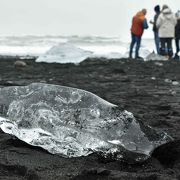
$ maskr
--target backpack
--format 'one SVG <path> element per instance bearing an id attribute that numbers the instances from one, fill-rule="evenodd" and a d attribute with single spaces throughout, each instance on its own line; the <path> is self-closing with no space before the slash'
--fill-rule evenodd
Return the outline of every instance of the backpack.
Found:
<path id="1" fill-rule="evenodd" d="M 148 29 L 149 26 L 148 25 L 146 18 L 145 18 L 143 22 L 143 29 Z"/>

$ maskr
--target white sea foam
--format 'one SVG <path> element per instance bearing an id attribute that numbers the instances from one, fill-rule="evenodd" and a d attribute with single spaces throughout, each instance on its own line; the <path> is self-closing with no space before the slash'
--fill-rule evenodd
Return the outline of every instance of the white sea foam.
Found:
<path id="1" fill-rule="evenodd" d="M 78 36 L 23 36 L 21 37 L 0 37 L 0 55 L 24 56 L 28 55 L 33 56 L 38 56 L 40 57 L 38 61 L 63 63 L 74 62 L 76 63 L 81 61 L 88 57 L 94 57 L 115 58 L 119 58 L 128 57 L 129 50 L 130 40 L 122 41 L 122 39 L 118 37 L 107 37 L 85 36 L 82 37 Z M 144 58 L 154 50 L 154 43 L 152 39 L 142 39 L 142 46 L 140 50 L 140 55 Z M 88 50 L 92 53 L 87 53 Z M 58 45 L 60 49 L 58 51 Z M 78 58 L 76 57 L 78 53 Z M 56 47 L 56 51 L 54 50 Z M 50 55 L 51 52 L 51 57 Z"/>

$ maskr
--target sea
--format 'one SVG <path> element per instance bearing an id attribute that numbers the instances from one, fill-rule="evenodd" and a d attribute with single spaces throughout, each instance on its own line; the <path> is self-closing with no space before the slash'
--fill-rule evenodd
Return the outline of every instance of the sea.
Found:
<path id="1" fill-rule="evenodd" d="M 128 57 L 130 41 L 130 39 L 124 39 L 120 37 L 111 37 L 89 36 L 75 36 L 77 35 L 71 36 L 35 36 L 28 35 L 24 36 L 4 36 L 0 37 L 0 56 L 16 56 L 27 57 L 36 56 L 40 58 L 36 62 L 50 62 L 65 63 L 72 62 L 77 63 L 89 57 L 94 58 L 105 58 L 109 59 L 118 58 L 124 58 Z M 140 56 L 144 58 L 149 54 L 155 50 L 154 42 L 153 39 L 142 39 L 142 42 L 140 50 Z"/>

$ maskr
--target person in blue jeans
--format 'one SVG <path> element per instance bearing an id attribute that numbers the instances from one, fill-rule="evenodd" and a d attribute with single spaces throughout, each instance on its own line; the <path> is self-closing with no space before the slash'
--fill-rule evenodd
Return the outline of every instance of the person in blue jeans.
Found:
<path id="1" fill-rule="evenodd" d="M 139 55 L 139 51 L 141 43 L 141 36 L 138 36 L 132 33 L 131 32 L 131 37 L 130 52 L 130 56 L 128 57 L 132 58 L 132 53 L 134 45 L 136 44 L 135 54 L 135 58 L 140 58 Z"/>
<path id="2" fill-rule="evenodd" d="M 159 36 L 158 29 L 156 26 L 157 19 L 160 13 L 160 6 L 158 5 L 157 4 L 154 8 L 155 13 L 154 17 L 154 21 L 150 21 L 151 25 L 152 23 L 153 25 L 154 39 L 156 48 L 157 54 L 160 54 L 160 40 Z"/>
<path id="3" fill-rule="evenodd" d="M 136 44 L 135 54 L 135 58 L 137 59 L 142 57 L 139 56 L 139 51 L 141 43 L 141 38 L 143 34 L 144 30 L 148 28 L 147 20 L 146 20 L 145 16 L 147 12 L 147 10 L 145 9 L 143 9 L 137 13 L 133 18 L 132 20 L 131 33 L 131 41 L 130 45 L 129 58 L 132 58 L 133 49 L 135 44 Z"/>

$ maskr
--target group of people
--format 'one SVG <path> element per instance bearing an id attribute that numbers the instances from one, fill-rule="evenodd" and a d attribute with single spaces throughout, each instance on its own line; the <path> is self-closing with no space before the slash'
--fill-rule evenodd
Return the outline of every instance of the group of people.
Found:
<path id="1" fill-rule="evenodd" d="M 179 55 L 178 54 L 180 51 L 179 45 L 180 43 L 180 13 L 179 9 L 175 15 L 167 5 L 163 5 L 161 10 L 159 5 L 158 5 L 154 7 L 155 14 L 154 16 L 154 20 L 149 22 L 154 25 L 153 26 L 154 37 L 157 54 L 164 56 L 167 56 L 168 59 L 174 58 L 175 59 L 179 59 Z M 141 38 L 145 29 L 148 29 L 148 26 L 147 19 L 145 18 L 147 11 L 146 9 L 143 9 L 135 15 L 132 20 L 131 33 L 131 41 L 130 46 L 129 57 L 132 58 L 133 56 L 133 49 L 136 44 L 135 53 L 135 58 L 141 58 L 139 55 L 139 51 L 141 43 Z M 175 39 L 176 51 L 175 55 L 173 54 L 172 41 L 174 39 Z"/>

